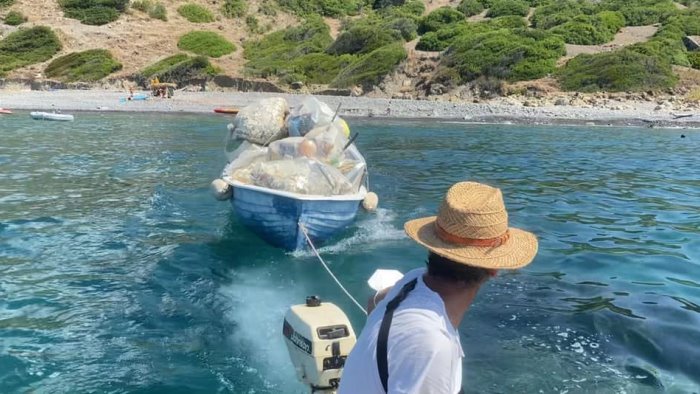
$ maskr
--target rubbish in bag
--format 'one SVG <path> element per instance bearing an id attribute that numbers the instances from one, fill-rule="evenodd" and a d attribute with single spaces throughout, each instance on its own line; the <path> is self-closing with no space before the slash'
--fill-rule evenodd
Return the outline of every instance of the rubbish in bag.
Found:
<path id="1" fill-rule="evenodd" d="M 268 160 L 273 160 L 292 159 L 300 156 L 297 150 L 299 144 L 306 139 L 303 137 L 290 137 L 272 142 L 269 146 L 268 155 Z"/>
<path id="2" fill-rule="evenodd" d="M 289 111 L 288 104 L 284 98 L 268 98 L 249 105 L 241 109 L 234 120 L 229 126 L 229 131 L 232 138 L 239 139 L 243 139 L 259 145 L 266 145 L 273 141 L 283 138 L 287 135 L 285 123 L 285 118 Z"/>
<path id="3" fill-rule="evenodd" d="M 251 180 L 254 185 L 289 192 L 313 195 L 339 195 L 352 193 L 352 186 L 339 170 L 317 161 L 306 158 L 298 158 L 290 160 L 281 160 L 255 163 L 251 171 Z"/>
<path id="4" fill-rule="evenodd" d="M 315 128 L 329 125 L 332 123 L 348 136 L 350 132 L 349 127 L 345 121 L 337 116 L 337 113 L 326 104 L 313 97 L 309 97 L 303 101 L 299 107 L 293 109 L 287 119 L 287 128 L 290 136 L 304 136 L 309 132 Z"/>
<path id="5" fill-rule="evenodd" d="M 244 183 L 251 183 L 251 167 L 255 164 L 266 160 L 268 153 L 268 147 L 263 147 L 244 141 L 237 150 L 232 153 L 233 159 L 224 169 L 222 176 L 229 176 L 234 179 Z"/>

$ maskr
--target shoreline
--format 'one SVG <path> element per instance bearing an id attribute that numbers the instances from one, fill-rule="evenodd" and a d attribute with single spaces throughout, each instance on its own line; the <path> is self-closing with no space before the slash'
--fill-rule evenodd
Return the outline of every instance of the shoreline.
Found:
<path id="1" fill-rule="evenodd" d="M 700 128 L 700 113 L 684 113 L 690 117 L 675 118 L 672 110 L 656 110 L 653 103 L 633 103 L 636 107 L 621 110 L 561 105 L 532 107 L 510 100 L 491 100 L 491 102 L 473 103 L 430 100 L 418 100 L 316 95 L 334 109 L 340 104 L 340 116 L 351 118 L 371 118 L 425 121 L 433 120 L 466 123 L 553 125 L 623 126 L 646 127 Z M 297 105 L 308 95 L 302 94 L 261 93 L 253 92 L 197 92 L 177 91 L 172 99 L 153 98 L 143 101 L 119 101 L 128 95 L 122 91 L 78 90 L 22 91 L 0 90 L 0 108 L 16 110 L 43 111 L 57 109 L 64 111 L 178 113 L 214 114 L 213 109 L 217 107 L 243 107 L 257 100 L 268 97 L 285 97 L 291 106 Z"/>

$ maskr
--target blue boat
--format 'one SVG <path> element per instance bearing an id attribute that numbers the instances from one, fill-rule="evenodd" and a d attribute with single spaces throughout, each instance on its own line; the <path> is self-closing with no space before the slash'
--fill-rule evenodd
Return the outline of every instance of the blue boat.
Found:
<path id="1" fill-rule="evenodd" d="M 360 204 L 367 194 L 366 186 L 361 186 L 356 194 L 328 196 L 307 195 L 271 189 L 242 183 L 225 176 L 224 181 L 231 185 L 233 192 L 231 202 L 242 223 L 267 242 L 273 245 L 290 251 L 302 249 L 308 244 L 300 225 L 303 226 L 314 244 L 322 243 L 345 228 L 354 220 Z"/>

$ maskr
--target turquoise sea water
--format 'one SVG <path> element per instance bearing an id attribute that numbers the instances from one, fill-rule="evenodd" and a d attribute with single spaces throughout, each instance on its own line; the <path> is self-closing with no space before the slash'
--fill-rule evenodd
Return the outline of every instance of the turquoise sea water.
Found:
<path id="1" fill-rule="evenodd" d="M 78 113 L 74 123 L 37 122 L 24 113 L 0 118 L 0 393 L 306 393 L 305 388 L 297 383 L 281 337 L 282 317 L 288 306 L 313 293 L 344 308 L 359 332 L 365 319 L 336 286 L 309 252 L 288 254 L 262 243 L 238 223 L 228 203 L 214 201 L 207 188 L 225 162 L 222 147 L 227 118 L 207 115 L 101 114 Z M 423 265 L 426 253 L 403 235 L 402 224 L 406 219 L 433 214 L 447 186 L 462 179 L 477 180 L 502 188 L 513 224 L 537 233 L 541 249 L 534 263 L 520 272 L 502 274 L 483 289 L 460 329 L 466 353 L 464 380 L 467 393 L 617 393 L 700 393 L 700 132 L 688 130 L 470 125 L 445 122 L 350 121 L 370 167 L 372 189 L 379 193 L 381 210 L 376 214 L 360 213 L 356 224 L 320 250 L 349 290 L 362 300 L 371 294 L 365 282 L 376 268 L 395 268 L 404 271 Z"/>

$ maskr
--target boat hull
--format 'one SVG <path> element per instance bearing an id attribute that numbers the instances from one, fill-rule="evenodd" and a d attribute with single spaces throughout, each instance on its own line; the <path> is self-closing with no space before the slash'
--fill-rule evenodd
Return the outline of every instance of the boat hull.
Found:
<path id="1" fill-rule="evenodd" d="M 349 196 L 335 196 L 331 197 L 309 196 L 283 192 L 254 186 L 246 185 L 233 181 L 233 196 L 231 200 L 234 210 L 243 224 L 268 243 L 287 250 L 297 250 L 305 248 L 307 241 L 299 225 L 303 225 L 314 244 L 320 244 L 341 231 L 353 222 L 360 204 L 366 193 L 364 186 L 359 193 Z"/>
<path id="2" fill-rule="evenodd" d="M 64 121 L 74 121 L 74 115 L 42 112 L 31 112 L 30 115 L 32 119 L 39 120 Z"/>

